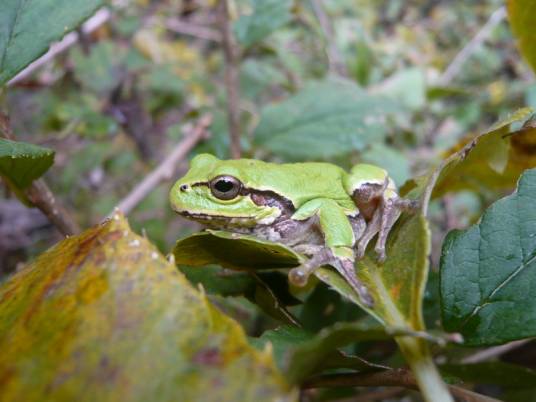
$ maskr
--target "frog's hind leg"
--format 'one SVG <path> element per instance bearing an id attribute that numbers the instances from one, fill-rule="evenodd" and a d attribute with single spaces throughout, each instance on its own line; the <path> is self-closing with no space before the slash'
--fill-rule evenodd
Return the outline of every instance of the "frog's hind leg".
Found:
<path id="1" fill-rule="evenodd" d="M 304 287 L 307 283 L 310 275 L 320 267 L 329 263 L 332 258 L 330 255 L 329 250 L 325 247 L 317 246 L 312 254 L 311 252 L 312 257 L 299 266 L 290 270 L 288 276 L 291 283 L 297 286 Z M 314 250 L 308 250 L 308 254 L 309 253 Z"/>
<path id="2" fill-rule="evenodd" d="M 401 210 L 396 204 L 396 197 L 391 199 L 384 199 L 381 206 L 379 210 L 381 215 L 381 221 L 378 233 L 378 236 L 375 248 L 375 251 L 378 257 L 378 262 L 384 262 L 386 258 L 386 243 L 388 235 L 395 223 L 401 215 Z"/>
<path id="3" fill-rule="evenodd" d="M 379 209 L 381 212 L 381 222 L 378 234 L 378 238 L 376 243 L 375 250 L 378 256 L 379 262 L 384 262 L 386 258 L 386 244 L 387 238 L 391 230 L 403 211 L 414 212 L 418 209 L 420 203 L 416 200 L 413 200 L 401 198 L 393 191 L 390 195 L 388 191 L 387 193 L 385 193 L 391 197 L 384 197 L 382 201 Z"/>
<path id="4" fill-rule="evenodd" d="M 357 278 L 354 265 L 355 259 L 353 247 L 356 240 L 356 234 L 361 235 L 365 225 L 364 218 L 357 216 L 348 216 L 345 212 L 333 199 L 315 199 L 305 204 L 294 214 L 293 219 L 307 219 L 313 216 L 317 217 L 317 224 L 323 239 L 323 244 L 315 250 L 310 247 L 309 251 L 304 250 L 305 254 L 311 255 L 311 259 L 300 266 L 289 271 L 289 280 L 296 284 L 305 284 L 309 276 L 319 267 L 325 265 L 331 265 L 337 270 L 355 291 L 366 305 L 371 305 L 372 301 L 365 287 Z"/>
<path id="5" fill-rule="evenodd" d="M 338 247 L 333 252 L 330 248 L 323 246 L 318 246 L 314 251 L 311 258 L 300 266 L 289 270 L 289 281 L 296 286 L 306 286 L 309 276 L 322 266 L 327 265 L 333 266 L 337 271 L 349 284 L 359 297 L 363 304 L 369 307 L 373 306 L 373 300 L 365 285 L 356 277 L 355 264 L 354 260 L 346 257 L 338 257 L 336 254 L 340 253 L 345 255 L 353 253 L 351 249 L 344 247 Z M 311 248 L 309 251 L 313 251 Z"/>
<path id="6" fill-rule="evenodd" d="M 355 265 L 355 261 L 346 259 L 339 259 L 335 258 L 331 263 L 336 269 L 350 285 L 352 288 L 358 295 L 363 304 L 368 307 L 371 307 L 375 304 L 367 288 L 358 278 L 356 274 Z"/>

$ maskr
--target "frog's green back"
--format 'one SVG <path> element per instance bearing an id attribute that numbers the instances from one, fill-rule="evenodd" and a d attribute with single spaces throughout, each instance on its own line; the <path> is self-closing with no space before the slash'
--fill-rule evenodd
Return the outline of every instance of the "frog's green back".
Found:
<path id="1" fill-rule="evenodd" d="M 327 163 L 313 162 L 277 164 L 252 159 L 220 160 L 209 154 L 200 154 L 192 160 L 191 168 L 187 175 L 188 181 L 195 181 L 204 182 L 220 175 L 231 175 L 239 179 L 246 187 L 262 191 L 272 191 L 290 200 L 297 209 L 307 201 L 317 198 L 326 198 L 333 199 L 346 209 L 352 210 L 356 207 L 342 185 L 346 172 L 340 167 Z"/>

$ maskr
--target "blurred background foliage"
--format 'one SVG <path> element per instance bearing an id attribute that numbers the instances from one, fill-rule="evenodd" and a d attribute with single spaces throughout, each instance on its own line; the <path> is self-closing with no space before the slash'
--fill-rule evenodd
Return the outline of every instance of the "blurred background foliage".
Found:
<path id="1" fill-rule="evenodd" d="M 506 18 L 502 1 L 338 0 L 323 1 L 275 0 L 237 0 L 231 3 L 232 28 L 240 49 L 239 74 L 239 113 L 243 155 L 277 162 L 327 160 L 347 168 L 362 160 L 387 168 L 399 186 L 437 165 L 457 144 L 487 128 L 519 107 L 536 105 L 536 85 L 532 71 L 520 56 Z M 54 192 L 72 211 L 83 228 L 96 224 L 180 142 L 186 128 L 207 112 L 213 116 L 210 138 L 196 146 L 189 158 L 206 151 L 223 158 L 230 158 L 224 75 L 225 65 L 216 0 L 125 0 L 110 2 L 111 20 L 27 79 L 12 86 L 2 99 L 18 139 L 56 150 L 55 164 L 45 176 Z M 60 236 L 41 214 L 20 205 L 6 189 L 0 199 L 0 257 L 3 275 L 11 272 L 59 240 Z M 505 194 L 491 190 L 486 194 L 466 191 L 446 196 L 431 205 L 433 244 L 432 268 L 424 310 L 430 328 L 438 327 L 437 264 L 443 238 L 449 230 L 472 224 L 489 204 Z M 165 253 L 170 251 L 176 239 L 199 228 L 173 215 L 167 203 L 171 181 L 161 184 L 127 216 L 135 231 L 143 233 Z M 323 285 L 303 293 L 307 303 L 295 309 L 306 329 L 313 332 L 341 320 L 353 320 L 364 315 L 355 306 L 344 303 Z M 241 321 L 250 334 L 258 335 L 275 323 L 248 301 L 260 296 L 244 284 L 248 298 L 223 298 L 221 288 L 207 289 L 216 304 Z M 400 359 L 392 341 L 359 344 L 359 354 L 373 361 Z M 492 21 L 489 30 L 456 71 L 452 64 L 464 47 Z M 514 354 L 509 360 L 536 368 L 533 347 L 524 354 Z M 192 281 L 207 283 L 198 272 L 183 270 Z M 178 166 L 177 177 L 187 169 L 187 160 Z"/>
<path id="2" fill-rule="evenodd" d="M 363 160 L 386 167 L 399 185 L 438 162 L 444 152 L 470 133 L 482 132 L 496 120 L 522 105 L 536 106 L 536 86 L 527 65 L 521 61 L 506 21 L 496 25 L 485 41 L 472 52 L 458 73 L 447 83 L 441 76 L 459 52 L 503 2 L 378 1 L 342 0 L 323 2 L 319 19 L 318 2 L 248 1 L 235 1 L 233 29 L 242 49 L 240 68 L 240 115 L 244 155 L 278 161 L 329 160 L 346 167 Z M 223 76 L 224 63 L 215 1 L 137 1 L 116 3 L 111 21 L 42 69 L 33 79 L 11 87 L 5 101 L 18 139 L 56 149 L 56 164 L 47 175 L 55 192 L 76 211 L 76 217 L 85 227 L 100 221 L 137 182 L 181 139 L 183 126 L 207 110 L 213 114 L 212 136 L 192 153 L 211 152 L 221 157 L 229 157 Z M 158 187 L 129 217 L 135 228 L 142 229 L 164 250 L 168 250 L 185 224 L 174 218 L 167 204 L 168 182 Z M 471 221 L 489 201 L 480 194 L 463 194 L 448 201 L 459 226 Z M 29 240 L 50 245 L 46 231 Z M 36 254 L 42 247 L 23 247 Z M 327 18 L 328 33 L 320 22 Z"/>

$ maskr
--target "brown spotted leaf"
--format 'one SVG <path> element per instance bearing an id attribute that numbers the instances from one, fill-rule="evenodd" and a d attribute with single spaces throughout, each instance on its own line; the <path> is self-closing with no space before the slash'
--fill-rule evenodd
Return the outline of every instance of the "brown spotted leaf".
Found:
<path id="1" fill-rule="evenodd" d="M 0 384 L 2 401 L 181 401 L 296 401 L 296 396 L 279 374 L 269 352 L 259 352 L 250 347 L 240 326 L 211 305 L 148 241 L 132 232 L 123 217 L 116 215 L 113 219 L 78 236 L 64 240 L 0 286 Z"/>
<path id="2" fill-rule="evenodd" d="M 488 131 L 458 145 L 449 152 L 449 156 L 440 168 L 439 176 L 433 191 L 433 197 L 438 197 L 450 191 L 471 190 L 481 193 L 485 193 L 494 190 L 504 191 L 514 188 L 518 178 L 523 171 L 536 166 L 536 129 L 530 119 L 524 127 L 518 130 L 511 130 L 511 123 L 519 123 L 527 119 L 532 114 L 532 109 L 525 108 L 517 111 L 507 118 L 493 125 Z"/>

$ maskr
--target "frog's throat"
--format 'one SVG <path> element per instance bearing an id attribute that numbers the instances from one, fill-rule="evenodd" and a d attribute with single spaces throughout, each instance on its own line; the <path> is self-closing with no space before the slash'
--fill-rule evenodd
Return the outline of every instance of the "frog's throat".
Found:
<path id="1" fill-rule="evenodd" d="M 193 213 L 185 211 L 175 211 L 180 215 L 190 220 L 196 221 L 210 228 L 222 229 L 227 228 L 254 227 L 260 225 L 270 225 L 277 219 L 273 217 L 269 217 L 258 220 L 255 216 L 228 216 L 212 214 L 197 213 Z"/>

